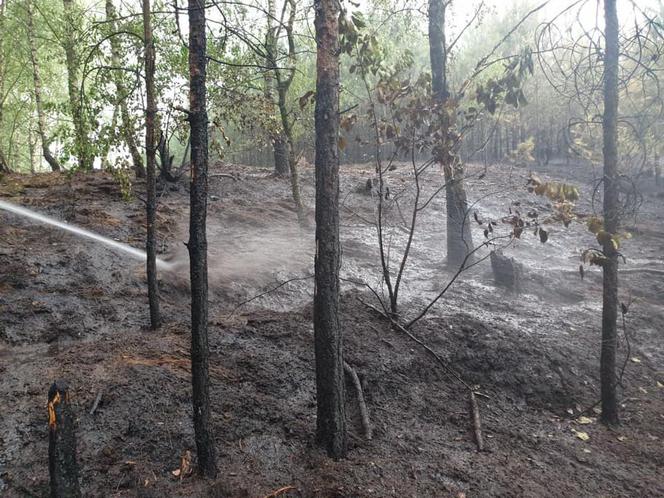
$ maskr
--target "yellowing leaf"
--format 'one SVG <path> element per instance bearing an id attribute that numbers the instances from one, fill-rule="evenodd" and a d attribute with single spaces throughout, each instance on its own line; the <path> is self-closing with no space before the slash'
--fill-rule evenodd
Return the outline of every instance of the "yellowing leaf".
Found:
<path id="1" fill-rule="evenodd" d="M 592 233 L 596 234 L 600 231 L 602 230 L 603 224 L 602 220 L 596 217 L 591 217 L 588 221 L 588 230 Z"/>
<path id="2" fill-rule="evenodd" d="M 579 439 L 583 441 L 587 441 L 591 438 L 590 437 L 587 432 L 579 432 L 575 431 L 575 436 Z"/>
<path id="3" fill-rule="evenodd" d="M 584 425 L 593 423 L 594 421 L 595 420 L 589 417 L 582 416 L 577 419 L 577 423 Z"/>

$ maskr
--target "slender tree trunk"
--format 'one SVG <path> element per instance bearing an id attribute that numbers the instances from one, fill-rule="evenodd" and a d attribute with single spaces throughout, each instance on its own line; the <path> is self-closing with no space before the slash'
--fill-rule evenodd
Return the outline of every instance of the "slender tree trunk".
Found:
<path id="1" fill-rule="evenodd" d="M 288 115 L 287 102 L 287 94 L 290 81 L 286 87 L 285 82 L 278 82 L 279 104 L 280 114 L 285 137 L 285 142 L 290 172 L 291 187 L 292 195 L 296 207 L 299 223 L 305 224 L 304 210 L 299 185 L 299 174 L 292 128 Z"/>
<path id="2" fill-rule="evenodd" d="M 3 124 L 4 92 L 5 61 L 4 60 L 4 39 L 6 35 L 6 31 L 4 29 L 4 19 L 6 4 L 6 0 L 0 0 L 0 130 L 2 130 Z M 9 172 L 9 167 L 1 141 L 0 143 L 0 173 L 4 173 Z"/>
<path id="3" fill-rule="evenodd" d="M 191 360 L 192 364 L 193 408 L 194 426 L 199 468 L 199 473 L 213 479 L 217 473 L 215 448 L 209 425 L 210 413 L 208 364 L 209 360 L 208 331 L 208 280 L 206 224 L 208 178 L 208 118 L 206 108 L 206 25 L 205 0 L 188 0 L 188 10 L 190 31 L 189 36 L 190 112 L 189 117 L 191 128 L 191 174 L 190 197 L 190 235 L 188 245 L 190 259 L 192 334 Z"/>
<path id="4" fill-rule="evenodd" d="M 119 107 L 122 127 L 120 131 L 131 155 L 135 173 L 137 178 L 144 178 L 146 174 L 141 153 L 138 147 L 136 139 L 134 135 L 134 121 L 131 117 L 128 108 L 127 100 L 129 99 L 129 93 L 124 81 L 126 74 L 119 70 L 114 70 L 113 77 L 117 93 L 116 105 Z M 112 66 L 118 68 L 123 67 L 122 50 L 119 39 L 117 35 L 112 35 L 110 39 Z M 112 33 L 117 33 L 117 13 L 112 0 L 106 0 L 106 18 L 110 25 L 110 29 Z"/>
<path id="5" fill-rule="evenodd" d="M 78 160 L 78 167 L 82 170 L 92 170 L 94 160 L 88 134 L 88 124 L 84 111 L 79 87 L 80 83 L 78 78 L 79 62 L 76 47 L 76 25 L 74 9 L 74 0 L 63 0 L 65 25 L 65 36 L 63 45 L 65 50 L 68 86 L 69 102 L 75 133 L 75 149 Z"/>
<path id="6" fill-rule="evenodd" d="M 157 111 L 154 82 L 155 66 L 155 50 L 152 32 L 150 0 L 143 0 L 144 53 L 145 63 L 146 98 L 146 112 L 145 117 L 146 135 L 146 153 L 147 173 L 146 188 L 147 192 L 146 217 L 147 230 L 146 241 L 146 249 L 147 261 L 146 265 L 151 326 L 153 330 L 158 328 L 160 324 L 159 297 L 159 292 L 156 263 L 156 229 L 155 225 L 156 215 L 156 157 L 155 124 Z"/>
<path id="7" fill-rule="evenodd" d="M 275 66 L 276 56 L 278 48 L 276 37 L 276 29 L 274 25 L 276 18 L 276 5 L 275 0 L 267 0 L 267 28 L 265 46 L 267 54 L 266 64 Z M 288 152 L 288 147 L 286 141 L 281 133 L 277 133 L 272 140 L 274 163 L 274 174 L 278 177 L 285 177 L 289 175 Z M 274 104 L 274 70 L 268 70 L 264 72 L 265 92 L 265 97 L 270 103 Z"/>
<path id="8" fill-rule="evenodd" d="M 616 7 L 616 0 L 604 0 L 606 25 L 605 35 L 606 43 L 606 53 L 604 59 L 604 84 L 603 148 L 604 168 L 604 230 L 610 234 L 616 234 L 619 227 L 618 156 L 617 149 L 618 89 L 619 54 L 618 23 Z M 618 407 L 616 389 L 616 368 L 618 289 L 618 253 L 611 240 L 605 242 L 603 248 L 606 259 L 603 268 L 603 292 L 602 337 L 600 367 L 602 410 L 601 419 L 604 424 L 618 424 Z"/>
<path id="9" fill-rule="evenodd" d="M 445 176 L 447 215 L 447 262 L 449 266 L 455 268 L 461 266 L 465 259 L 466 264 L 472 263 L 472 257 L 466 258 L 473 248 L 472 234 L 470 229 L 471 224 L 465 221 L 469 210 L 464 184 L 464 167 L 454 150 L 443 151 L 438 159 L 442 164 Z M 447 49 L 445 35 L 445 26 L 446 4 L 444 0 L 429 0 L 429 30 L 430 60 L 432 75 L 432 89 L 433 97 L 440 106 L 444 105 L 449 97 L 449 90 L 447 82 Z M 450 132 L 453 122 L 445 122 L 440 124 Z"/>
<path id="10" fill-rule="evenodd" d="M 343 366 L 343 350 L 341 329 L 339 321 L 339 269 L 341 264 L 339 230 L 339 167 L 338 144 L 339 118 L 339 3 L 335 0 L 315 0 L 315 25 L 317 45 L 317 74 L 315 120 L 316 148 L 315 160 L 316 180 L 316 247 L 315 270 L 314 320 L 317 399 L 317 440 L 331 458 L 342 458 L 346 453 L 345 393 Z"/>
<path id="11" fill-rule="evenodd" d="M 30 166 L 30 170 L 31 174 L 35 174 L 35 159 L 36 155 L 35 151 L 36 147 L 36 138 L 35 138 L 32 126 L 28 126 L 28 135 Z"/>
<path id="12" fill-rule="evenodd" d="M 299 183 L 299 175 L 294 138 L 292 121 L 289 117 L 287 97 L 295 74 L 296 58 L 294 28 L 296 17 L 296 0 L 286 0 L 289 9 L 289 16 L 284 28 L 286 34 L 288 49 L 288 60 L 290 67 L 284 71 L 279 68 L 276 59 L 276 53 L 270 54 L 270 64 L 274 67 L 278 96 L 278 106 L 286 144 L 290 174 L 292 196 L 295 203 L 299 222 L 302 226 L 306 224 Z"/>
<path id="13" fill-rule="evenodd" d="M 35 106 L 37 113 L 37 120 L 39 137 L 42 145 L 42 154 L 49 165 L 52 171 L 60 171 L 61 167 L 58 161 L 50 152 L 50 141 L 47 137 L 46 132 L 46 120 L 43 108 L 42 99 L 42 87 L 40 73 L 40 68 L 36 44 L 34 28 L 33 9 L 32 2 L 27 2 L 27 33 L 30 53 L 30 57 L 33 71 L 34 95 Z"/>

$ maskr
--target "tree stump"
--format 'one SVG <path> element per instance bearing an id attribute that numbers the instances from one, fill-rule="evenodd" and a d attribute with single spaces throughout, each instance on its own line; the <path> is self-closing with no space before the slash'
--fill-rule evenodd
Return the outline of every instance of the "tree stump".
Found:
<path id="1" fill-rule="evenodd" d="M 512 258 L 504 256 L 501 251 L 492 251 L 490 254 L 491 265 L 494 277 L 494 281 L 497 286 L 506 288 L 512 292 L 519 293 L 521 289 L 522 266 Z"/>
<path id="2" fill-rule="evenodd" d="M 49 390 L 48 399 L 49 447 L 49 466 L 51 498 L 77 498 L 81 496 L 78 478 L 79 473 L 76 458 L 76 444 L 74 419 L 69 401 L 67 382 L 59 380 L 53 383 Z"/>

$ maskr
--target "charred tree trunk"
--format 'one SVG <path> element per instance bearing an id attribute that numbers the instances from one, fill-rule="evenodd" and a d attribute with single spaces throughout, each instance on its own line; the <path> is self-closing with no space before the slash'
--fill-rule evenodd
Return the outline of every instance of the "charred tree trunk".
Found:
<path id="1" fill-rule="evenodd" d="M 278 136 L 273 141 L 274 162 L 275 166 L 274 172 L 277 177 L 285 177 L 289 176 L 290 169 L 288 159 L 288 146 L 286 141 L 282 136 Z"/>
<path id="2" fill-rule="evenodd" d="M 316 232 L 314 319 L 317 399 L 317 440 L 332 458 L 342 458 L 346 453 L 345 388 L 344 382 L 342 336 L 339 320 L 339 269 L 341 264 L 339 230 L 339 166 L 338 143 L 339 119 L 339 3 L 335 0 L 315 0 L 315 24 L 317 47 L 317 73 L 315 114 Z"/>
<path id="3" fill-rule="evenodd" d="M 604 0 L 606 25 L 605 35 L 606 41 L 606 53 L 604 59 L 604 101 L 603 134 L 604 186 L 604 197 L 603 206 L 605 231 L 612 235 L 617 233 L 619 226 L 618 156 L 617 147 L 619 46 L 618 21 L 616 7 L 616 0 Z M 603 266 L 603 293 L 602 336 L 600 366 L 602 411 L 601 419 L 604 424 L 618 424 L 618 408 L 616 386 L 617 315 L 618 311 L 618 253 L 611 239 L 604 241 L 603 248 L 606 259 Z"/>
<path id="4" fill-rule="evenodd" d="M 190 258 L 192 341 L 191 354 L 193 398 L 193 416 L 199 471 L 204 476 L 214 478 L 217 473 L 214 440 L 210 432 L 209 368 L 208 321 L 208 278 L 206 225 L 208 178 L 208 117 L 206 107 L 206 17 L 204 0 L 188 0 L 188 12 L 190 29 L 189 38 L 190 107 L 189 116 L 191 131 L 190 231 L 188 246 Z"/>
<path id="5" fill-rule="evenodd" d="M 146 99 L 145 130 L 147 174 L 146 187 L 147 194 L 146 213 L 146 223 L 147 227 L 146 246 L 147 263 L 146 264 L 151 327 L 154 331 L 160 326 L 159 292 L 156 263 L 156 229 L 155 225 L 157 205 L 156 196 L 156 159 L 155 124 L 157 111 L 154 80 L 155 70 L 155 50 L 152 32 L 150 0 L 143 0 L 144 55 L 145 65 Z"/>
<path id="6" fill-rule="evenodd" d="M 64 381 L 57 381 L 50 387 L 48 395 L 49 453 L 50 498 L 76 498 L 81 496 L 79 484 L 79 471 L 76 456 L 76 443 L 74 419 L 69 401 L 68 386 Z"/>
<path id="7" fill-rule="evenodd" d="M 447 261 L 449 266 L 458 267 L 472 262 L 472 258 L 468 256 L 473 247 L 470 223 L 466 223 L 468 208 L 467 198 L 464 186 L 464 169 L 462 163 L 454 152 L 450 150 L 443 153 L 439 159 L 442 163 L 445 175 L 447 215 Z M 445 25 L 446 3 L 442 0 L 429 0 L 429 30 L 430 60 L 432 75 L 432 89 L 433 97 L 438 104 L 444 106 L 449 96 L 449 90 L 447 82 L 447 49 L 445 35 Z M 444 122 L 443 126 L 447 127 L 447 132 L 451 131 L 452 122 Z"/>
<path id="8" fill-rule="evenodd" d="M 178 177 L 173 172 L 172 167 L 173 169 L 174 156 L 170 152 L 168 142 L 162 129 L 160 133 L 157 149 L 159 157 L 159 163 L 160 177 L 165 180 L 171 182 L 177 181 Z M 189 145 L 187 144 L 185 152 Z"/>
<path id="9" fill-rule="evenodd" d="M 38 132 L 42 147 L 42 152 L 43 156 L 49 165 L 52 171 L 56 172 L 61 170 L 61 166 L 55 157 L 51 154 L 50 147 L 50 141 L 47 137 L 46 132 L 46 120 L 43 108 L 42 97 L 42 86 L 40 74 L 40 68 L 35 37 L 33 15 L 34 10 L 31 2 L 27 2 L 27 22 L 26 22 L 30 56 L 33 72 L 34 94 L 34 98 L 37 115 Z"/>
<path id="10" fill-rule="evenodd" d="M 116 105 L 120 108 L 121 125 L 121 133 L 131 155 L 135 173 L 137 178 L 144 178 L 146 174 L 142 156 L 137 144 L 134 134 L 134 122 L 130 115 L 128 108 L 127 101 L 130 95 L 124 82 L 125 75 L 119 70 L 115 70 L 113 76 L 117 94 Z M 112 65 L 116 68 L 122 67 L 122 50 L 117 35 L 113 34 L 110 39 Z M 117 14 L 112 0 L 106 0 L 106 16 L 107 20 L 110 24 L 110 29 L 114 34 L 117 30 Z"/>
<path id="11" fill-rule="evenodd" d="M 82 96 L 80 92 L 80 84 L 78 76 L 79 64 L 78 55 L 76 51 L 76 41 L 75 37 L 76 27 L 74 8 L 74 0 L 63 0 L 65 27 L 65 35 L 63 44 L 66 60 L 69 103 L 75 134 L 75 149 L 78 160 L 78 167 L 85 171 L 92 169 L 94 160 L 88 134 L 88 125 L 82 102 Z"/>

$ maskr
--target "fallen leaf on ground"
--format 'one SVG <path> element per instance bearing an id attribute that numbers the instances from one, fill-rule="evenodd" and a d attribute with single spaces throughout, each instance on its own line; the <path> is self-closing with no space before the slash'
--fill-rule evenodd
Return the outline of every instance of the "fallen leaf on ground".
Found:
<path id="1" fill-rule="evenodd" d="M 173 476 L 181 478 L 180 480 L 189 476 L 192 474 L 193 470 L 191 466 L 192 456 L 190 451 L 186 450 L 182 455 L 180 461 L 180 467 L 172 471 L 171 472 Z"/>
<path id="2" fill-rule="evenodd" d="M 633 357 L 629 359 L 634 363 L 641 363 L 641 360 L 640 359 L 636 357 Z"/>
<path id="3" fill-rule="evenodd" d="M 584 425 L 593 423 L 594 421 L 595 420 L 589 417 L 582 416 L 577 419 L 577 423 Z"/>
<path id="4" fill-rule="evenodd" d="M 583 441 L 587 441 L 591 438 L 590 437 L 586 432 L 577 431 L 573 430 L 574 433 L 577 438 Z"/>

